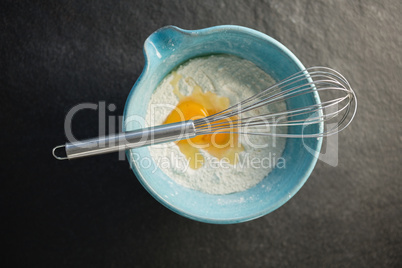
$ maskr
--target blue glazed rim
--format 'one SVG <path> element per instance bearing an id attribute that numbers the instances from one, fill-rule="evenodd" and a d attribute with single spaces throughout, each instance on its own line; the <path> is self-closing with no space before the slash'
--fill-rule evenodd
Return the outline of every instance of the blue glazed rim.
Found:
<path id="1" fill-rule="evenodd" d="M 199 216 L 180 209 L 173 205 L 165 198 L 153 189 L 144 178 L 132 156 L 132 150 L 127 150 L 126 153 L 129 163 L 135 175 L 145 189 L 159 202 L 166 207 L 178 214 L 197 221 L 218 224 L 229 224 L 249 221 L 268 214 L 272 212 L 284 204 L 296 194 L 308 179 L 316 164 L 322 145 L 322 137 L 317 138 L 317 144 L 313 158 L 303 176 L 287 195 L 285 195 L 275 203 L 276 205 L 260 211 L 246 217 L 242 216 L 223 219 L 218 219 Z M 195 37 L 200 36 L 204 36 L 219 32 L 234 31 L 268 41 L 278 48 L 283 54 L 290 58 L 297 67 L 301 70 L 305 69 L 304 66 L 292 52 L 279 42 L 267 35 L 258 31 L 246 27 L 234 25 L 222 25 L 198 30 L 184 30 L 174 26 L 166 26 L 157 30 L 149 36 L 145 42 L 144 47 L 145 64 L 143 71 L 139 77 L 128 95 L 123 115 L 123 122 L 127 121 L 128 105 L 138 85 L 147 73 L 152 71 L 151 68 L 152 66 L 150 61 L 154 55 L 148 50 L 151 37 L 164 31 L 171 30 L 179 32 L 181 34 Z M 320 102 L 318 94 L 314 92 L 314 97 L 317 102 Z M 322 122 L 319 127 L 320 131 L 324 131 Z M 126 131 L 126 127 L 123 123 L 123 131 Z M 186 61 L 187 59 L 178 64 Z"/>

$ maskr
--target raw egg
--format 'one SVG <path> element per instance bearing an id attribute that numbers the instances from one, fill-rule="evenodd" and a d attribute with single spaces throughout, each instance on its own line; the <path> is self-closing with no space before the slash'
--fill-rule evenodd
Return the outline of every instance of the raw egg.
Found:
<path id="1" fill-rule="evenodd" d="M 184 96 L 179 90 L 179 81 L 184 78 L 179 74 L 173 71 L 173 80 L 170 82 L 173 87 L 173 91 L 179 99 L 179 103 L 171 112 L 165 120 L 164 124 L 168 124 L 182 121 L 199 119 L 219 112 L 228 108 L 230 104 L 228 97 L 223 97 L 211 92 L 203 92 L 202 88 L 198 85 L 190 78 L 185 78 L 186 82 L 193 87 L 192 93 L 188 96 Z M 233 130 L 228 133 L 216 133 L 205 135 L 200 135 L 189 139 L 181 140 L 176 142 L 182 152 L 189 161 L 189 166 L 193 169 L 198 169 L 204 164 L 205 160 L 199 150 L 204 150 L 219 159 L 224 159 L 234 166 L 237 159 L 236 154 L 244 150 L 242 146 L 238 141 L 238 135 Z M 229 122 L 236 119 L 236 117 L 227 118 Z"/>

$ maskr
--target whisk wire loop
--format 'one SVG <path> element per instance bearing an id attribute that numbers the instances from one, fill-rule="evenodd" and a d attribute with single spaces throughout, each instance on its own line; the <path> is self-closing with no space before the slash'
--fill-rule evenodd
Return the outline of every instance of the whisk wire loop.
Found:
<path id="1" fill-rule="evenodd" d="M 327 67 L 312 67 L 296 73 L 264 90 L 216 114 L 203 118 L 195 120 L 194 123 L 197 135 L 210 134 L 214 132 L 225 133 L 232 133 L 256 135 L 267 135 L 295 138 L 321 137 L 335 134 L 348 126 L 355 116 L 357 105 L 356 96 L 348 82 L 339 72 Z M 278 105 L 272 108 L 274 104 L 278 104 L 281 102 L 286 103 L 286 108 L 278 109 Z M 331 96 L 329 100 L 324 99 L 324 92 Z M 271 131 L 279 128 L 288 128 L 281 131 Z M 342 95 L 334 97 L 330 95 Z M 332 120 L 336 123 L 331 124 Z"/>

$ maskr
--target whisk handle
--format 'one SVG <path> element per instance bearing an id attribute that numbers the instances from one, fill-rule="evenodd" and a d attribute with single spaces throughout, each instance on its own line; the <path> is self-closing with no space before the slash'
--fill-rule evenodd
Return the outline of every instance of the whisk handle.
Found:
<path id="1" fill-rule="evenodd" d="M 140 147 L 189 138 L 196 136 L 194 122 L 190 120 L 181 122 L 163 125 L 141 129 L 103 137 L 99 137 L 57 146 L 53 149 L 53 154 L 56 159 L 63 160 L 102 154 Z M 58 151 L 63 148 L 65 149 L 65 156 L 58 155 Z"/>

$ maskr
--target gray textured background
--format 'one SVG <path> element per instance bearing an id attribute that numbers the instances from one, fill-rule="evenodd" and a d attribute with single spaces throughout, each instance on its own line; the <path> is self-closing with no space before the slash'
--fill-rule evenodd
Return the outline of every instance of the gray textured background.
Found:
<path id="1" fill-rule="evenodd" d="M 1 243 L 8 249 L 2 252 L 1 262 L 11 266 L 46 267 L 268 267 L 402 267 L 401 125 L 402 41 L 402 1 L 394 1 L 156 1 L 2 1 L 1 78 L 2 166 L 0 205 L 2 214 Z M 195 222 L 179 216 L 160 205 L 141 187 L 126 163 L 112 155 L 59 163 L 51 158 L 50 148 L 64 141 L 63 120 L 69 109 L 78 103 L 106 101 L 117 105 L 116 116 L 122 113 L 126 96 L 143 69 L 142 45 L 148 35 L 164 25 L 175 25 L 185 29 L 197 29 L 221 24 L 235 24 L 250 27 L 268 34 L 288 47 L 306 66 L 321 65 L 333 67 L 345 75 L 358 95 L 359 109 L 355 122 L 340 135 L 338 167 L 333 167 L 319 161 L 309 180 L 296 196 L 276 211 L 262 218 L 242 224 L 219 226 Z M 79 139 L 97 135 L 97 112 L 80 113 L 74 120 L 73 130 Z"/>

